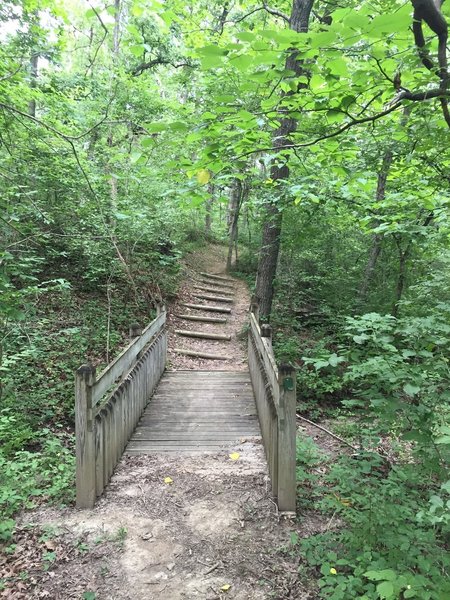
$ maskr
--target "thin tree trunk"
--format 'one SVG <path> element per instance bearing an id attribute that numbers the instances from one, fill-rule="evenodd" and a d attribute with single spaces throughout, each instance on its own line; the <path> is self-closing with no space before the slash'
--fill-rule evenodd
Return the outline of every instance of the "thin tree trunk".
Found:
<path id="1" fill-rule="evenodd" d="M 266 205 L 266 215 L 262 235 L 262 243 L 259 257 L 255 293 L 255 299 L 259 303 L 260 315 L 263 319 L 268 319 L 271 313 L 274 291 L 274 282 L 276 274 L 280 243 L 280 239 L 282 224 L 282 213 L 279 208 L 276 197 Z M 289 24 L 291 29 L 297 32 L 308 32 L 309 20 L 314 0 L 293 0 Z M 282 117 L 279 128 L 273 134 L 273 146 L 278 152 L 282 152 L 283 148 L 290 143 L 289 135 L 295 132 L 297 124 L 296 118 Z M 283 157 L 278 155 L 271 168 L 271 176 L 274 192 L 285 181 L 289 178 L 289 168 L 287 164 L 279 165 Z M 298 58 L 298 51 L 293 51 L 286 60 L 285 69 L 294 71 L 297 77 L 303 72 L 303 64 Z"/>
<path id="2" fill-rule="evenodd" d="M 402 298 L 403 292 L 405 287 L 407 270 L 407 263 L 410 253 L 411 246 L 411 242 L 409 242 L 404 250 L 402 249 L 400 239 L 399 241 L 396 237 L 396 241 L 399 253 L 399 266 L 395 298 L 391 313 L 393 316 L 397 317 L 398 315 L 399 304 Z"/>
<path id="3" fill-rule="evenodd" d="M 211 236 L 212 227 L 211 229 L 212 221 L 212 209 L 214 201 L 214 185 L 209 183 L 208 192 L 210 195 L 206 201 L 205 208 L 205 232 L 207 236 Z"/>
<path id="4" fill-rule="evenodd" d="M 227 257 L 226 269 L 228 272 L 231 268 L 234 242 L 237 238 L 237 227 L 239 215 L 239 211 L 243 190 L 242 182 L 238 179 L 235 178 L 230 197 L 228 221 L 229 229 L 228 254 Z"/>
<path id="5" fill-rule="evenodd" d="M 34 53 L 30 60 L 30 86 L 31 90 L 35 90 L 37 86 L 38 68 L 38 58 L 39 60 L 38 54 Z M 32 116 L 32 117 L 36 117 L 36 101 L 33 97 L 28 104 L 28 114 Z"/>
<path id="6" fill-rule="evenodd" d="M 372 243 L 364 273 L 358 296 L 360 305 L 364 306 L 367 300 L 368 293 L 375 271 L 378 259 L 381 253 L 384 236 L 376 232 L 372 237 Z M 384 155 L 381 168 L 378 174 L 376 196 L 376 201 L 384 201 L 386 193 L 386 182 L 393 160 L 393 153 L 391 149 L 387 149 Z M 379 223 L 375 219 L 374 226 L 376 227 Z"/>
<path id="7" fill-rule="evenodd" d="M 121 9 L 120 0 L 114 0 L 114 6 L 115 10 L 114 17 L 113 44 L 113 52 L 112 56 L 114 68 L 116 66 L 118 61 L 120 48 L 120 13 Z M 109 173 L 110 199 L 111 214 L 109 222 L 112 227 L 115 227 L 115 220 L 114 215 L 117 210 L 118 201 L 118 183 L 116 178 L 113 174 L 113 166 L 109 163 L 107 169 Z M 113 126 L 110 124 L 107 140 L 108 147 L 112 148 L 114 144 Z"/>

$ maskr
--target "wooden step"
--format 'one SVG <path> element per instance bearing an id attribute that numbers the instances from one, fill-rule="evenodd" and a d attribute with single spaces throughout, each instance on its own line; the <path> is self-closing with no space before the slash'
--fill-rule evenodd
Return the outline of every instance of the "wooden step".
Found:
<path id="1" fill-rule="evenodd" d="M 176 353 L 188 356 L 207 359 L 212 360 L 230 360 L 234 357 L 229 356 L 213 354 L 194 351 L 183 349 L 179 349 L 175 348 L 174 350 Z"/>
<path id="2" fill-rule="evenodd" d="M 207 305 L 200 304 L 182 303 L 182 306 L 193 309 L 198 310 L 203 310 L 209 312 L 215 312 L 231 314 L 232 310 L 231 308 Z"/>
<path id="3" fill-rule="evenodd" d="M 192 289 L 198 290 L 204 292 L 219 293 L 224 295 L 233 296 L 234 296 L 234 292 L 230 291 L 228 291 L 225 289 L 217 289 L 209 287 L 199 286 L 194 285 Z"/>
<path id="4" fill-rule="evenodd" d="M 194 294 L 194 297 L 199 299 L 215 301 L 223 302 L 228 303 L 233 303 L 234 301 L 232 298 L 216 296 L 214 296 L 206 294 Z"/>
<path id="5" fill-rule="evenodd" d="M 232 278 L 221 276 L 218 275 L 205 272 L 200 272 L 200 276 L 201 275 L 204 277 L 215 279 L 222 281 L 230 282 L 234 282 L 235 280 Z"/>
<path id="6" fill-rule="evenodd" d="M 175 333 L 182 336 L 189 337 L 204 339 L 231 341 L 231 335 L 221 334 L 206 332 L 193 331 L 185 330 L 180 330 L 176 329 Z"/>
<path id="7" fill-rule="evenodd" d="M 205 279 L 203 279 L 197 282 L 201 284 L 212 285 L 213 285 L 217 288 L 219 288 L 222 290 L 227 290 L 231 292 L 235 291 L 235 286 L 231 284 L 224 283 L 220 283 L 213 281 Z"/>
<path id="8" fill-rule="evenodd" d="M 212 323 L 227 323 L 228 319 L 227 318 L 215 317 L 208 317 L 186 314 L 178 314 L 180 315 L 175 315 L 176 317 L 181 319 L 199 322 Z"/>

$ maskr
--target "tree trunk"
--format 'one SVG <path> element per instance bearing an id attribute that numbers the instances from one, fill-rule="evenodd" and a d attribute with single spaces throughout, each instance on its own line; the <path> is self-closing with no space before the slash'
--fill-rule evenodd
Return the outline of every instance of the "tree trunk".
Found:
<path id="1" fill-rule="evenodd" d="M 228 272 L 231 268 L 233 248 L 234 244 L 237 239 L 237 227 L 240 207 L 243 190 L 242 182 L 238 179 L 235 179 L 231 192 L 229 207 L 228 221 L 229 231 L 228 253 L 227 258 L 226 269 Z"/>
<path id="2" fill-rule="evenodd" d="M 382 234 L 375 233 L 372 238 L 372 244 L 359 292 L 359 303 L 362 307 L 366 303 L 368 293 L 375 271 L 378 259 L 380 255 L 384 238 Z M 381 168 L 378 174 L 376 196 L 376 201 L 384 201 L 386 193 L 386 183 L 387 179 L 393 159 L 393 153 L 391 149 L 387 149 L 384 155 Z M 376 219 L 373 224 L 375 228 L 379 224 Z"/>
<path id="3" fill-rule="evenodd" d="M 271 313 L 274 291 L 274 282 L 276 274 L 279 251 L 282 222 L 282 215 L 276 197 L 267 203 L 265 221 L 263 226 L 262 241 L 258 264 L 255 294 L 255 299 L 259 303 L 260 315 L 263 319 L 268 319 Z M 293 0 L 290 18 L 290 28 L 297 32 L 308 32 L 309 20 L 314 0 Z M 297 124 L 296 118 L 283 117 L 278 128 L 272 138 L 274 147 L 278 152 L 282 152 L 283 148 L 290 143 L 289 136 L 295 132 Z M 284 157 L 278 156 L 271 168 L 271 176 L 274 192 L 280 189 L 283 183 L 289 176 L 289 168 L 287 164 L 279 165 Z M 304 71 L 302 63 L 298 58 L 298 53 L 294 50 L 286 60 L 285 69 L 294 71 L 297 77 Z M 291 95 L 295 92 L 290 92 L 286 95 Z"/>
<path id="4" fill-rule="evenodd" d="M 211 236 L 212 214 L 212 209 L 214 200 L 213 196 L 214 192 L 214 184 L 209 184 L 208 189 L 209 197 L 206 201 L 205 208 L 205 232 L 208 237 Z"/>
<path id="5" fill-rule="evenodd" d="M 30 60 L 30 87 L 32 91 L 37 87 L 38 67 L 38 54 L 34 53 Z M 28 114 L 32 116 L 32 117 L 36 117 L 36 101 L 33 97 L 28 104 Z"/>
<path id="6" fill-rule="evenodd" d="M 409 242 L 404 250 L 402 250 L 400 241 L 396 240 L 399 252 L 399 267 L 396 290 L 395 300 L 392 309 L 391 314 L 396 317 L 398 316 L 399 303 L 401 301 L 406 281 L 407 263 L 410 253 L 411 243 Z"/>

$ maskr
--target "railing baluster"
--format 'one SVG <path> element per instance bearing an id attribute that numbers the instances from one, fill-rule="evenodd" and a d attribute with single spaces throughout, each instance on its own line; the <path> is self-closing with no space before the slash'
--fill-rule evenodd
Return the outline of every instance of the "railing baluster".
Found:
<path id="1" fill-rule="evenodd" d="M 157 385 L 166 365 L 167 353 L 166 312 L 162 305 L 158 310 L 158 317 L 142 332 L 137 325 L 130 328 L 130 334 L 134 339 L 96 380 L 95 369 L 88 365 L 79 368 L 76 374 L 76 406 L 77 498 L 77 506 L 81 508 L 93 508 L 97 496 L 101 495 L 122 455 L 124 449 L 140 418 L 145 407 Z M 116 388 L 104 403 L 99 402 L 102 396 L 116 379 L 121 379 Z"/>

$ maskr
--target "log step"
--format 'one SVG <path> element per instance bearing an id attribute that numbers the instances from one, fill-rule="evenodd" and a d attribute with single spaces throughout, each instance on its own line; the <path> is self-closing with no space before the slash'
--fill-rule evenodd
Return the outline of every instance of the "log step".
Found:
<path id="1" fill-rule="evenodd" d="M 193 309 L 199 310 L 203 310 L 209 312 L 213 312 L 226 313 L 230 314 L 232 311 L 232 309 L 223 307 L 207 305 L 200 304 L 182 303 L 182 306 Z"/>
<path id="2" fill-rule="evenodd" d="M 232 282 L 234 282 L 234 279 L 228 277 L 220 276 L 218 275 L 205 272 L 200 272 L 200 275 L 206 277 L 223 281 Z"/>
<path id="3" fill-rule="evenodd" d="M 231 335 L 220 334 L 205 332 L 194 331 L 184 330 L 175 330 L 175 333 L 182 336 L 198 338 L 203 339 L 221 340 L 230 341 L 231 339 Z"/>
<path id="4" fill-rule="evenodd" d="M 235 288 L 234 284 L 221 283 L 203 278 L 201 278 L 203 279 L 197 282 L 201 284 L 212 285 L 216 286 L 218 288 L 229 290 L 234 290 Z"/>
<path id="5" fill-rule="evenodd" d="M 186 314 L 181 314 L 177 315 L 174 315 L 178 318 L 193 321 L 209 323 L 227 323 L 228 319 L 227 318 L 215 317 L 206 317 L 194 315 Z"/>
<path id="6" fill-rule="evenodd" d="M 194 297 L 200 299 L 215 301 L 225 302 L 229 303 L 233 303 L 235 301 L 231 298 L 222 297 L 218 296 L 214 296 L 206 294 L 194 294 Z"/>
<path id="7" fill-rule="evenodd" d="M 194 351 L 182 349 L 175 348 L 175 352 L 179 354 L 200 358 L 203 358 L 213 360 L 231 360 L 233 357 L 223 355 L 219 355 L 208 353 Z"/>
<path id="8" fill-rule="evenodd" d="M 205 292 L 218 293 L 225 295 L 234 296 L 234 292 L 225 290 L 226 289 L 217 289 L 209 287 L 205 287 L 194 285 L 193 288 L 197 290 Z"/>

